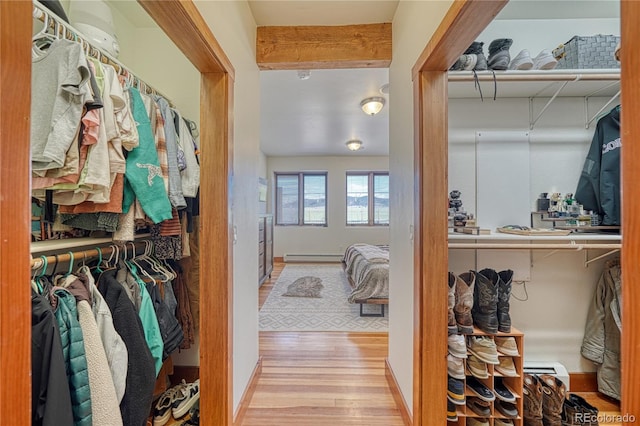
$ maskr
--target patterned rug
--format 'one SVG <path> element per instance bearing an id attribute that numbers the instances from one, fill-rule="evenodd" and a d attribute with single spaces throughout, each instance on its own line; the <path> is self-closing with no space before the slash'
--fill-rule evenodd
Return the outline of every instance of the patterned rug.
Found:
<path id="1" fill-rule="evenodd" d="M 340 264 L 318 265 L 297 265 L 286 265 L 259 313 L 259 330 L 264 331 L 358 331 L 381 332 L 388 331 L 388 309 L 385 309 L 385 317 L 381 318 L 373 317 L 359 317 L 359 304 L 348 304 L 347 297 L 351 290 L 346 276 Z M 283 296 L 287 291 L 288 286 L 297 279 L 306 276 L 317 277 L 321 279 L 324 287 L 320 292 L 321 298 Z M 365 305 L 365 312 L 379 309 L 379 305 Z"/>

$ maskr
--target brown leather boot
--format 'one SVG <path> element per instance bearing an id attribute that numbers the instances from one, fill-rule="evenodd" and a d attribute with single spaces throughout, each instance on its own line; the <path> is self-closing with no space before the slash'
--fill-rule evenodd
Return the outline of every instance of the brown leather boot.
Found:
<path id="1" fill-rule="evenodd" d="M 523 397 L 523 408 L 524 426 L 544 426 L 543 422 L 542 407 L 543 402 L 542 397 L 543 392 L 541 383 L 536 375 L 524 374 Z"/>
<path id="2" fill-rule="evenodd" d="M 448 277 L 449 290 L 448 291 L 448 333 L 449 335 L 458 333 L 458 329 L 455 317 L 454 310 L 453 310 L 455 305 L 456 277 L 452 272 L 449 272 Z"/>
<path id="3" fill-rule="evenodd" d="M 472 312 L 474 324 L 483 331 L 488 334 L 497 334 L 499 326 L 497 311 L 498 311 L 498 284 L 500 280 L 498 273 L 494 269 L 485 268 L 477 273 L 474 294 L 473 308 Z"/>
<path id="4" fill-rule="evenodd" d="M 566 395 L 566 386 L 561 380 L 554 376 L 546 374 L 539 375 L 539 379 L 543 390 L 542 399 L 542 407 L 543 421 L 545 426 L 562 426 L 562 415 L 563 405 Z"/>
<path id="5" fill-rule="evenodd" d="M 475 274 L 473 271 L 469 271 L 462 274 L 456 278 L 455 301 L 454 312 L 459 332 L 463 334 L 473 334 L 473 319 L 471 313 L 473 307 L 474 297 Z"/>

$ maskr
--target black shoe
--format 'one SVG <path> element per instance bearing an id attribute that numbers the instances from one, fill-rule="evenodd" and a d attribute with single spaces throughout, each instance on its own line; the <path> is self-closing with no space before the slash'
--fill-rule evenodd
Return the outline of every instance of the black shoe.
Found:
<path id="1" fill-rule="evenodd" d="M 467 407 L 472 411 L 479 416 L 484 417 L 488 417 L 491 415 L 490 402 L 481 399 L 477 397 L 469 397 L 467 400 Z"/>
<path id="2" fill-rule="evenodd" d="M 458 419 L 457 411 L 456 409 L 456 405 L 454 404 L 448 399 L 447 402 L 447 421 L 457 421 Z"/>
<path id="3" fill-rule="evenodd" d="M 466 385 L 471 391 L 481 399 L 489 402 L 494 401 L 496 397 L 494 393 L 490 389 L 477 379 L 472 376 L 468 376 Z"/>
<path id="4" fill-rule="evenodd" d="M 511 332 L 510 306 L 509 302 L 512 288 L 512 279 L 514 274 L 513 270 L 510 269 L 499 272 L 498 292 L 497 315 L 499 324 L 498 329 L 500 332 L 507 333 Z"/>
<path id="5" fill-rule="evenodd" d="M 489 50 L 488 67 L 493 70 L 507 70 L 511 60 L 509 52 L 509 48 L 510 48 L 514 40 L 506 38 L 498 39 L 492 41 L 489 46 Z"/>
<path id="6" fill-rule="evenodd" d="M 494 390 L 497 398 L 503 401 L 512 403 L 516 401 L 516 397 L 504 384 L 501 377 L 495 377 Z"/>
<path id="7" fill-rule="evenodd" d="M 487 268 L 480 271 L 476 274 L 476 280 L 474 290 L 474 298 L 472 312 L 473 321 L 475 325 L 487 334 L 497 334 L 499 325 L 497 313 L 498 299 L 498 289 L 499 275 L 495 270 Z"/>
<path id="8" fill-rule="evenodd" d="M 475 65 L 474 70 L 479 71 L 487 70 L 488 68 L 487 60 L 483 52 L 483 47 L 484 43 L 482 42 L 474 41 L 468 49 L 463 53 L 468 54 L 473 54 L 477 55 L 477 60 Z"/>
<path id="9" fill-rule="evenodd" d="M 518 418 L 518 413 L 517 407 L 515 404 L 498 400 L 497 399 L 494 403 L 495 408 L 503 415 L 508 418 Z"/>

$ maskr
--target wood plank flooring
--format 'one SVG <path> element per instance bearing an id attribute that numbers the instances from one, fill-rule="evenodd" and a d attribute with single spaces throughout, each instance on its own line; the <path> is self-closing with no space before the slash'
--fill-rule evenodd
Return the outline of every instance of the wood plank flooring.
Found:
<path id="1" fill-rule="evenodd" d="M 262 358 L 262 373 L 258 379 L 256 388 L 244 416 L 235 426 L 340 426 L 344 425 L 381 426 L 404 426 L 402 418 L 386 381 L 384 360 L 388 353 L 388 333 L 294 332 L 260 332 L 260 354 Z M 620 415 L 619 403 L 596 392 L 578 393 L 591 404 L 599 408 L 601 415 Z M 275 263 L 271 278 L 261 286 L 259 294 L 259 308 L 263 305 L 284 267 L 285 263 Z M 608 422 L 602 425 L 620 425 L 621 423 Z"/>
<path id="2" fill-rule="evenodd" d="M 403 422 L 386 380 L 384 361 L 388 352 L 388 333 L 306 332 L 260 332 L 260 354 L 262 358 L 262 372 L 247 410 L 238 426 L 324 426 L 331 425 L 404 426 Z M 260 287 L 259 306 L 262 306 L 285 265 L 281 263 L 275 263 L 271 278 Z"/>

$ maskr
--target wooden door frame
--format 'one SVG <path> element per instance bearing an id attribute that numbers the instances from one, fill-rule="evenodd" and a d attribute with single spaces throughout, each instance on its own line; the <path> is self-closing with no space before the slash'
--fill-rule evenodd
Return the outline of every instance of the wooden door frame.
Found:
<path id="1" fill-rule="evenodd" d="M 448 181 L 448 124 L 447 69 L 496 16 L 508 0 L 491 1 L 459 0 L 454 3 L 413 67 L 414 95 L 415 211 L 414 274 L 414 381 L 413 426 L 424 426 L 446 423 L 446 371 L 447 367 L 446 320 L 447 300 L 445 283 L 448 271 L 448 242 L 445 209 L 425 209 L 425 200 L 431 205 L 445 205 L 447 199 Z M 640 366 L 636 363 L 640 352 L 640 314 L 633 305 L 640 299 L 640 230 L 640 218 L 637 213 L 640 206 L 640 169 L 635 162 L 640 156 L 640 145 L 628 142 L 622 150 L 622 233 L 623 321 L 621 355 L 622 359 L 622 389 L 621 414 L 628 414 L 640 419 Z M 640 138 L 640 122 L 636 119 L 640 113 L 640 56 L 634 54 L 635 43 L 623 43 L 621 52 L 622 82 L 622 139 L 628 141 Z M 622 40 L 640 40 L 640 2 L 621 1 L 621 28 Z"/>
<path id="2" fill-rule="evenodd" d="M 233 293 L 230 198 L 233 155 L 233 99 L 234 69 L 193 2 L 189 0 L 138 1 L 201 74 L 200 139 L 201 161 L 201 250 L 200 277 L 206 277 L 206 291 L 201 293 L 200 304 L 201 312 L 215 312 L 215 316 L 202 314 L 200 321 L 200 373 L 201 387 L 200 406 L 202 418 L 207 419 L 207 424 L 229 425 L 233 423 L 232 354 L 233 342 L 232 315 Z M 30 108 L 32 3 L 28 1 L 0 1 L 0 96 L 0 194 L 2 201 L 0 212 L 0 372 L 0 418 L 10 419 L 17 424 L 30 424 L 31 390 L 31 365 L 30 288 L 27 284 L 30 274 L 30 189 L 29 124 Z"/>

